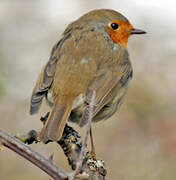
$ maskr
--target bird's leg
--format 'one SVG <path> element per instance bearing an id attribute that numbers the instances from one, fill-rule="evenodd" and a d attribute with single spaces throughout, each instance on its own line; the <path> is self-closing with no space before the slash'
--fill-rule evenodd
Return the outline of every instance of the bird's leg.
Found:
<path id="1" fill-rule="evenodd" d="M 93 139 L 92 126 L 90 129 L 90 135 L 91 149 L 91 155 L 94 160 L 96 160 L 95 146 L 94 145 Z"/>

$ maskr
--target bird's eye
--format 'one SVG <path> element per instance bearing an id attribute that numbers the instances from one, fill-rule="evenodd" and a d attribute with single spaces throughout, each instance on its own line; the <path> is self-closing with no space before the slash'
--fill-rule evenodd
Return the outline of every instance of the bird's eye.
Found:
<path id="1" fill-rule="evenodd" d="M 113 30 L 117 30 L 119 26 L 117 23 L 111 23 L 111 26 Z"/>

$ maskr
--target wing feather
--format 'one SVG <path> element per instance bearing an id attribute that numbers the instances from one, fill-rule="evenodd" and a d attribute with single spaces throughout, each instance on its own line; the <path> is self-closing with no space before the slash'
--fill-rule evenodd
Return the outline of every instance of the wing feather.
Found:
<path id="1" fill-rule="evenodd" d="M 111 104 L 113 100 L 117 97 L 116 100 L 118 102 L 118 97 L 120 100 L 126 91 L 124 91 L 123 86 L 125 86 L 131 78 L 132 74 L 132 67 L 127 53 L 126 53 L 119 57 L 124 59 L 119 59 L 120 62 L 123 62 L 117 66 L 111 66 L 112 68 L 107 70 L 107 67 L 106 69 L 102 69 L 96 73 L 96 74 L 93 80 L 90 84 L 87 91 L 86 96 L 86 100 L 87 104 L 89 104 L 93 93 L 95 90 L 96 95 L 94 104 L 94 118 L 102 108 L 110 103 Z M 79 125 L 82 126 L 86 124 L 87 122 L 87 117 L 84 117 L 84 114 L 81 121 Z M 85 116 L 87 116 L 88 112 L 84 112 Z"/>
<path id="2" fill-rule="evenodd" d="M 47 93 L 51 85 L 52 84 L 56 69 L 57 62 L 58 62 L 60 58 L 59 55 L 59 51 L 65 41 L 71 37 L 71 35 L 69 34 L 67 34 L 53 47 L 49 61 L 46 63 L 42 69 L 41 73 L 39 74 L 38 79 L 32 93 L 31 99 L 30 110 L 30 114 L 34 114 L 38 112 L 39 109 L 42 102 L 43 98 Z"/>

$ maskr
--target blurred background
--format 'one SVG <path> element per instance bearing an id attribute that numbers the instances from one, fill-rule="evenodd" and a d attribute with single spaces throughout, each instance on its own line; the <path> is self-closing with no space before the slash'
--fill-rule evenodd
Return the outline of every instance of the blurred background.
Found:
<path id="1" fill-rule="evenodd" d="M 33 116 L 29 116 L 29 103 L 32 90 L 37 77 L 42 66 L 49 57 L 51 49 L 55 42 L 59 40 L 63 31 L 68 24 L 83 14 L 91 10 L 99 8 L 110 8 L 118 11 L 125 15 L 130 21 L 134 27 L 143 29 L 149 33 L 143 36 L 132 36 L 128 45 L 134 71 L 133 79 L 130 85 L 127 97 L 119 112 L 114 115 L 110 120 L 96 124 L 93 128 L 97 157 L 105 161 L 108 173 L 107 178 L 111 180 L 174 180 L 176 176 L 176 121 L 175 117 L 176 107 L 176 75 L 175 71 L 176 63 L 176 14 L 174 1 L 170 0 L 149 0 L 145 1 L 131 0 L 88 0 L 90 1 L 79 0 L 75 1 L 71 0 L 60 1 L 56 0 L 32 0 L 28 1 L 14 0 L 0 0 L 0 118 L 0 128 L 4 129 L 13 134 L 21 134 L 33 129 L 39 130 L 43 125 L 38 119 L 46 113 L 49 109 L 44 102 L 39 113 Z M 0 180 L 24 180 L 38 179 L 47 180 L 51 178 L 27 161 L 9 150 L 4 148 L 0 153 Z M 54 161 L 59 165 L 70 172 L 66 159 L 60 147 L 52 143 L 47 145 L 39 144 L 31 146 L 36 150 L 47 156 L 54 153 Z M 80 131 L 79 127 L 75 126 L 78 131 Z"/>

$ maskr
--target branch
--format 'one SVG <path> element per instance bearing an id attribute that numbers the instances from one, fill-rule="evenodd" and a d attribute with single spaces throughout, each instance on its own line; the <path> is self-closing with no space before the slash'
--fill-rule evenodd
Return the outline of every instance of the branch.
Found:
<path id="1" fill-rule="evenodd" d="M 90 133 L 91 125 L 93 114 L 94 105 L 95 99 L 95 90 L 92 95 L 91 100 L 89 106 L 88 122 L 87 125 L 86 133 L 82 143 L 82 146 L 79 157 L 77 164 L 76 170 L 75 170 L 71 179 L 72 180 L 74 180 L 76 176 L 81 170 L 83 162 L 84 152 L 85 154 L 85 149 L 87 145 L 87 141 L 89 133 Z"/>
<path id="2" fill-rule="evenodd" d="M 33 150 L 28 146 L 21 142 L 16 138 L 10 135 L 6 132 L 1 129 L 0 130 L 0 142 L 6 147 L 10 149 L 23 157 L 34 164 L 38 167 L 44 171 L 49 175 L 55 179 L 60 180 L 66 180 L 70 174 L 67 173 L 54 164 L 50 159 L 47 159 L 37 152 Z"/>
<path id="3" fill-rule="evenodd" d="M 17 153 L 31 162 L 44 171 L 54 179 L 57 180 L 81 180 L 85 179 L 90 180 L 105 180 L 106 170 L 104 166 L 104 162 L 101 160 L 95 159 L 89 151 L 85 153 L 85 150 L 87 145 L 87 141 L 91 126 L 91 122 L 93 115 L 95 93 L 94 91 L 88 109 L 88 120 L 85 137 L 84 137 L 82 142 L 78 133 L 71 127 L 66 124 L 63 134 L 62 138 L 57 143 L 60 145 L 68 159 L 69 164 L 72 167 L 73 173 L 68 173 L 61 169 L 52 162 L 52 157 L 48 158 L 48 159 L 44 157 L 40 154 L 36 152 L 29 147 L 24 144 L 25 143 L 27 144 L 38 143 L 38 135 L 39 133 L 32 129 L 28 134 L 20 136 L 16 138 L 10 135 L 6 132 L 0 129 L 0 141 L 3 145 Z M 45 123 L 48 117 L 49 113 L 47 113 L 45 117 L 40 119 Z M 46 143 L 52 142 L 51 140 Z"/>

